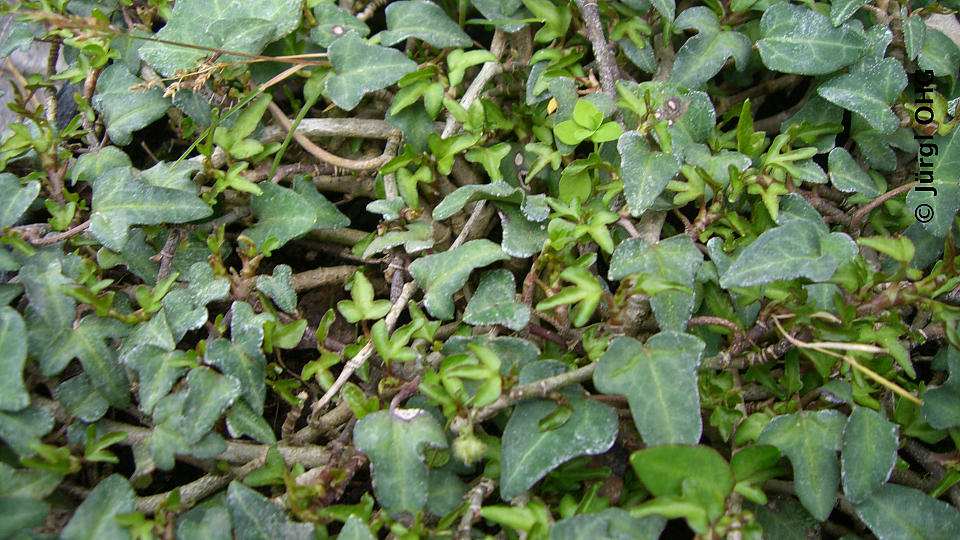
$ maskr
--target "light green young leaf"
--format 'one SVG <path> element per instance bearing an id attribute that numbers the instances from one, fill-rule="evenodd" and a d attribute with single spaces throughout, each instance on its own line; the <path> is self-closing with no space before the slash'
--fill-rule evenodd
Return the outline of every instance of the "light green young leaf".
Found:
<path id="1" fill-rule="evenodd" d="M 646 488 L 656 497 L 669 496 L 680 498 L 688 498 L 690 494 L 685 492 L 684 484 L 692 479 L 696 481 L 705 499 L 694 501 L 703 505 L 712 520 L 722 515 L 724 502 L 734 488 L 734 477 L 731 468 L 724 458 L 714 449 L 706 446 L 675 445 L 651 446 L 633 453 L 630 457 L 630 464 Z"/>
<path id="2" fill-rule="evenodd" d="M 314 540 L 314 525 L 309 523 L 300 523 L 291 521 L 283 510 L 259 493 L 237 481 L 232 481 L 229 486 L 227 492 L 227 501 L 234 533 L 237 540 L 276 540 L 280 539 L 301 540 Z"/>
<path id="3" fill-rule="evenodd" d="M 23 369 L 27 354 L 26 328 L 22 318 L 18 312 L 9 306 L 1 306 L 0 311 L 0 411 L 17 411 L 29 406 L 30 399 L 23 381 Z"/>
<path id="4" fill-rule="evenodd" d="M 199 442 L 202 437 L 207 434 L 221 415 L 233 402 L 240 395 L 241 385 L 234 377 L 222 375 L 211 369 L 203 367 L 191 369 L 187 376 L 188 391 L 183 407 L 183 421 L 181 425 L 181 433 L 188 444 Z"/>
<path id="5" fill-rule="evenodd" d="M 421 409 L 397 409 L 393 411 L 386 410 L 371 413 L 358 420 L 354 429 L 354 442 L 358 450 L 364 452 L 371 460 L 374 490 L 378 502 L 393 516 L 405 511 L 413 514 L 422 511 L 427 501 L 427 485 L 428 471 L 422 455 L 422 447 L 447 448 L 447 441 L 442 429 L 433 416 Z"/>
<path id="6" fill-rule="evenodd" d="M 371 284 L 362 271 L 357 271 L 354 276 L 351 292 L 352 300 L 343 300 L 337 303 L 337 308 L 349 322 L 353 323 L 363 320 L 373 320 L 382 318 L 388 313 L 392 304 L 387 300 L 380 300 L 374 301 L 374 291 Z"/>
<path id="7" fill-rule="evenodd" d="M 146 90 L 130 90 L 132 86 L 144 82 L 130 73 L 122 64 L 113 64 L 103 70 L 97 81 L 97 91 L 92 100 L 92 105 L 102 113 L 109 137 L 116 144 L 123 146 L 130 144 L 132 140 L 132 133 L 150 124 L 164 115 L 171 106 L 170 100 L 163 97 L 163 92 L 159 87 Z"/>
<path id="8" fill-rule="evenodd" d="M 288 265 L 283 264 L 275 266 L 272 276 L 261 275 L 256 278 L 256 288 L 272 299 L 281 310 L 288 313 L 292 313 L 296 311 L 297 296 L 292 286 L 292 268 Z"/>
<path id="9" fill-rule="evenodd" d="M 113 474 L 98 484 L 77 509 L 59 537 L 65 540 L 127 540 L 131 537 L 129 531 L 114 520 L 115 516 L 134 511 L 135 494 L 128 481 L 120 474 Z"/>
<path id="10" fill-rule="evenodd" d="M 467 47 L 472 44 L 472 40 L 440 7 L 433 3 L 425 0 L 411 0 L 390 3 L 386 9 L 387 29 L 379 34 L 381 42 L 387 45 L 393 45 L 410 37 L 418 38 L 437 48 L 458 47 Z"/>
<path id="11" fill-rule="evenodd" d="M 545 431 L 540 430 L 540 421 L 558 407 L 555 402 L 540 398 L 524 400 L 517 405 L 509 419 L 503 433 L 500 486 L 501 497 L 508 501 L 527 490 L 549 472 L 568 460 L 581 455 L 596 455 L 606 451 L 613 445 L 617 432 L 617 418 L 614 410 L 606 404 L 587 399 L 581 385 L 575 384 L 564 387 L 560 391 L 572 409 L 569 419 L 559 427 Z M 548 360 L 530 364 L 521 371 L 519 384 L 526 384 L 565 372 L 567 367 L 556 361 Z"/>
<path id="12" fill-rule="evenodd" d="M 425 289 L 424 304 L 431 316 L 444 320 L 453 318 L 454 314 L 453 294 L 464 285 L 472 270 L 508 258 L 498 245 L 486 239 L 471 240 L 453 250 L 420 258 L 409 265 L 409 271 L 416 281 Z"/>
<path id="13" fill-rule="evenodd" d="M 154 37 L 160 39 L 254 54 L 261 52 L 264 44 L 289 33 L 299 26 L 302 2 L 298 0 L 229 0 L 212 3 L 206 0 L 185 0 L 175 4 L 168 22 Z M 167 77 L 174 76 L 177 70 L 189 70 L 202 58 L 209 55 L 207 51 L 148 41 L 140 47 L 139 52 L 141 58 Z M 239 57 L 226 55 L 220 61 L 236 61 Z"/>
<path id="14" fill-rule="evenodd" d="M 325 81 L 325 94 L 341 109 L 350 111 L 358 105 L 364 94 L 384 88 L 396 82 L 406 74 L 417 69 L 417 64 L 396 49 L 367 44 L 354 32 L 351 31 L 328 46 L 328 55 L 335 74 Z"/>
<path id="15" fill-rule="evenodd" d="M 837 410 L 822 410 L 815 412 L 804 411 L 775 417 L 765 428 L 758 439 L 757 444 L 770 444 L 780 449 L 790 460 L 793 467 L 796 492 L 802 504 L 819 522 L 828 519 L 836 500 L 837 487 L 840 479 L 840 470 L 836 454 L 841 448 L 842 434 L 847 419 Z"/>
<path id="16" fill-rule="evenodd" d="M 960 534 L 960 517 L 955 508 L 924 493 L 915 489 L 890 483 L 885 485 L 864 502 L 854 505 L 857 514 L 877 537 L 883 540 L 891 539 L 902 540 L 947 540 L 955 538 Z"/>
<path id="17" fill-rule="evenodd" d="M 518 331 L 524 328 L 529 321 L 530 313 L 528 307 L 515 301 L 516 288 L 514 275 L 505 269 L 498 269 L 484 273 L 481 279 L 476 291 L 467 306 L 464 313 L 464 322 L 473 325 L 486 325 L 501 324 L 513 330 Z"/>
<path id="18" fill-rule="evenodd" d="M 899 444 L 896 425 L 890 422 L 873 410 L 857 406 L 849 418 L 844 429 L 841 458 L 841 466 L 843 490 L 849 500 L 854 503 L 862 502 L 886 482 L 897 460 L 897 451 Z"/>
<path id="19" fill-rule="evenodd" d="M 637 218 L 651 206 L 672 178 L 679 172 L 681 164 L 677 155 L 652 151 L 645 141 L 645 137 L 637 132 L 626 132 L 620 138 L 617 146 L 620 153 L 624 182 L 624 191 L 631 215 Z"/>
<path id="20" fill-rule="evenodd" d="M 871 126 L 880 133 L 887 134 L 893 133 L 899 126 L 899 120 L 891 109 L 891 105 L 907 84 L 906 74 L 900 62 L 893 58 L 886 58 L 861 72 L 844 74 L 834 78 L 818 86 L 817 93 L 829 101 L 864 117 Z"/>
<path id="21" fill-rule="evenodd" d="M 213 210 L 196 195 L 177 189 L 163 188 L 147 185 L 133 178 L 131 169 L 127 167 L 118 167 L 107 171 L 94 182 L 90 232 L 107 247 L 115 251 L 121 251 L 126 243 L 129 226 L 137 224 L 150 225 L 164 223 L 182 223 L 208 217 Z"/>
<path id="22" fill-rule="evenodd" d="M 764 65 L 771 70 L 804 75 L 820 75 L 830 73 L 853 63 L 867 52 L 867 40 L 848 24 L 835 29 L 827 17 L 805 6 L 799 6 L 785 2 L 780 2 L 766 9 L 761 19 L 761 38 L 757 44 Z"/>
<path id="23" fill-rule="evenodd" d="M 0 178 L 0 196 L 0 229 L 15 224 L 32 203 L 39 193 L 40 185 L 35 179 L 22 186 L 17 177 L 9 173 L 1 173 Z"/>
<path id="24" fill-rule="evenodd" d="M 873 179 L 855 161 L 846 149 L 838 147 L 833 149 L 829 155 L 828 164 L 831 183 L 840 191 L 860 193 L 867 197 L 874 198 L 882 194 Z"/>
<path id="25" fill-rule="evenodd" d="M 699 442 L 702 428 L 697 380 L 697 371 L 705 344 L 693 335 L 662 331 L 643 344 L 631 337 L 616 338 L 601 358 L 593 377 L 594 383 L 601 392 L 621 395 L 627 398 L 634 421 L 647 446 L 663 444 L 695 444 Z"/>

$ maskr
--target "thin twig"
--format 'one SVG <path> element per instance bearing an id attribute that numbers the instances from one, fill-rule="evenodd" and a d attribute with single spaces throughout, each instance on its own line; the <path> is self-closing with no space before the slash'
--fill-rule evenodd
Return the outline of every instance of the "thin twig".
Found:
<path id="1" fill-rule="evenodd" d="M 300 132 L 294 131 L 294 138 L 305 150 L 316 158 L 322 161 L 344 169 L 355 170 L 372 170 L 380 167 L 393 157 L 387 155 L 382 155 L 372 159 L 358 160 L 343 158 L 330 153 L 316 145 Z M 268 107 L 273 117 L 285 130 L 289 131 L 292 127 L 292 123 L 275 103 L 271 102 Z"/>
<path id="2" fill-rule="evenodd" d="M 169 276 L 171 272 L 173 257 L 181 240 L 181 232 L 179 228 L 172 228 L 159 254 L 160 262 L 157 278 L 158 283 Z"/>
<path id="3" fill-rule="evenodd" d="M 619 71 L 613 51 L 603 31 L 596 0 L 575 0 L 586 27 L 589 40 L 599 67 L 600 81 L 602 92 L 614 98 L 616 94 L 615 86 Z"/>
<path id="4" fill-rule="evenodd" d="M 312 270 L 296 273 L 291 277 L 292 285 L 295 291 L 300 292 L 326 285 L 339 284 L 345 283 L 355 272 L 358 267 L 349 265 L 340 265 L 342 266 L 323 267 Z"/>
<path id="5" fill-rule="evenodd" d="M 859 209 L 852 217 L 850 221 L 850 230 L 855 236 L 859 236 L 860 232 L 860 222 L 873 210 L 885 202 L 911 189 L 919 183 L 915 181 L 895 188 L 876 198 Z"/>
<path id="6" fill-rule="evenodd" d="M 578 369 L 547 378 L 525 385 L 512 388 L 509 392 L 504 393 L 494 402 L 477 411 L 474 418 L 474 422 L 481 422 L 494 417 L 502 410 L 523 399 L 535 397 L 545 397 L 555 390 L 567 385 L 591 379 L 598 362 L 594 362 Z"/>
<path id="7" fill-rule="evenodd" d="M 90 225 L 90 221 L 88 220 L 68 230 L 55 235 L 42 238 L 34 239 L 29 240 L 32 245 L 41 246 L 54 244 L 61 241 L 76 235 L 88 229 Z"/>
<path id="8" fill-rule="evenodd" d="M 474 487 L 470 489 L 465 498 L 468 502 L 468 508 L 462 517 L 458 527 L 454 535 L 454 540 L 468 540 L 471 536 L 472 523 L 479 518 L 483 500 L 487 497 L 491 495 L 496 485 L 496 481 L 489 478 L 483 477 Z"/>

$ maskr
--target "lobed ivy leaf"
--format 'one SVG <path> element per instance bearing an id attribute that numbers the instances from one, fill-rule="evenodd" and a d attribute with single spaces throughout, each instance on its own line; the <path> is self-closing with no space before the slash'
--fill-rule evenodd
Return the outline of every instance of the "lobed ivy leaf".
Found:
<path id="1" fill-rule="evenodd" d="M 789 458 L 793 466 L 795 488 L 800 501 L 813 517 L 820 521 L 827 520 L 835 502 L 840 473 L 836 452 L 841 449 L 842 436 L 846 420 L 840 411 L 833 410 L 821 410 L 814 412 L 803 411 L 775 417 L 762 431 L 756 443 L 776 446 Z"/>
<path id="2" fill-rule="evenodd" d="M 379 503 L 393 516 L 403 512 L 416 513 L 422 511 L 427 502 L 427 483 L 428 471 L 422 455 L 422 449 L 426 446 L 437 448 L 447 448 L 447 441 L 442 428 L 432 415 L 421 409 L 398 409 L 380 411 L 365 415 L 354 426 L 354 445 L 370 458 L 373 477 L 374 492 Z"/>
<path id="3" fill-rule="evenodd" d="M 867 408 L 856 406 L 849 418 L 843 432 L 841 460 L 841 469 L 843 490 L 848 499 L 855 504 L 863 501 L 887 482 L 897 460 L 897 452 L 899 444 L 896 425 L 886 420 L 881 414 Z"/>
<path id="4" fill-rule="evenodd" d="M 501 497 L 508 501 L 527 490 L 548 473 L 563 463 L 577 456 L 599 454 L 609 450 L 616 438 L 618 421 L 614 410 L 606 404 L 587 399 L 581 385 L 573 384 L 559 390 L 572 410 L 569 417 L 561 426 L 545 431 L 540 428 L 540 421 L 557 408 L 557 404 L 549 400 L 536 398 L 522 401 L 515 408 L 503 431 L 502 444 L 500 486 Z M 566 366 L 553 360 L 530 363 L 521 371 L 519 384 L 527 384 L 543 378 L 561 374 L 567 370 Z"/>
<path id="5" fill-rule="evenodd" d="M 107 171 L 93 183 L 93 194 L 90 231 L 103 245 L 115 251 L 122 250 L 128 238 L 128 227 L 137 224 L 150 225 L 164 223 L 183 223 L 207 217 L 212 214 L 212 209 L 196 195 L 177 189 L 164 188 L 147 185 L 134 178 L 130 167 L 117 167 Z"/>
<path id="6" fill-rule="evenodd" d="M 133 75 L 121 64 L 114 64 L 104 69 L 97 80 L 97 91 L 92 100 L 92 105 L 101 112 L 111 141 L 121 146 L 129 145 L 132 140 L 132 133 L 150 124 L 164 115 L 171 106 L 170 100 L 163 97 L 163 91 L 159 88 L 152 88 L 148 90 L 131 90 L 132 86 L 145 82 Z"/>
<path id="7" fill-rule="evenodd" d="M 741 33 L 733 31 L 724 31 L 720 29 L 719 21 L 714 13 L 704 6 L 696 6 L 685 10 L 677 17 L 675 24 L 677 29 L 696 28 L 699 33 L 685 41 L 677 53 L 669 80 L 690 88 L 698 88 L 718 73 L 729 58 L 734 58 L 737 70 L 744 70 L 750 59 L 752 44 L 749 38 Z"/>
<path id="8" fill-rule="evenodd" d="M 272 299 L 281 310 L 288 313 L 292 313 L 296 312 L 297 297 L 292 285 L 292 269 L 289 265 L 283 264 L 275 266 L 272 276 L 258 276 L 256 280 L 256 288 Z"/>
<path id="9" fill-rule="evenodd" d="M 835 77 L 818 86 L 817 92 L 820 96 L 833 103 L 860 115 L 876 130 L 883 134 L 893 133 L 899 126 L 899 119 L 891 109 L 891 105 L 907 84 L 906 75 L 900 62 L 893 58 L 886 58 L 860 72 L 849 73 Z"/>
<path id="10" fill-rule="evenodd" d="M 867 40 L 848 24 L 835 29 L 827 17 L 805 6 L 799 6 L 785 2 L 780 2 L 766 8 L 761 19 L 760 29 L 762 38 L 756 42 L 763 64 L 771 70 L 805 75 L 820 75 L 830 73 L 853 63 L 867 51 Z"/>
<path id="11" fill-rule="evenodd" d="M 699 442 L 702 429 L 697 381 L 697 370 L 706 344 L 694 335 L 671 332 L 662 332 L 651 337 L 644 345 L 632 337 L 616 338 L 601 358 L 592 378 L 599 391 L 627 397 L 635 425 L 648 446 L 664 444 L 695 444 Z"/>
<path id="12" fill-rule="evenodd" d="M 730 267 L 720 278 L 720 283 L 723 288 L 748 286 L 801 277 L 806 277 L 814 281 L 826 281 L 831 277 L 839 264 L 853 257 L 857 252 L 856 244 L 845 233 L 827 233 L 815 223 L 807 220 L 791 220 L 778 227 L 765 231 L 739 255 Z"/>
<path id="13" fill-rule="evenodd" d="M 482 275 L 476 291 L 464 311 L 463 321 L 476 326 L 500 324 L 518 332 L 526 326 L 531 315 L 528 306 L 515 301 L 516 288 L 514 275 L 503 268 L 486 272 Z"/>
<path id="14" fill-rule="evenodd" d="M 406 230 L 398 231 L 390 231 L 380 236 L 375 237 L 365 249 L 362 256 L 368 258 L 377 253 L 385 251 L 402 244 L 407 253 L 414 253 L 432 247 L 434 243 L 432 226 L 425 222 L 414 222 L 406 224 Z"/>
<path id="15" fill-rule="evenodd" d="M 310 32 L 310 39 L 322 47 L 328 47 L 337 39 L 352 30 L 362 37 L 369 35 L 370 29 L 364 22 L 332 2 L 321 2 L 313 7 L 313 14 L 318 26 L 313 27 Z"/>
<path id="16" fill-rule="evenodd" d="M 391 303 L 387 300 L 374 300 L 374 291 L 371 284 L 362 271 L 357 271 L 354 275 L 351 291 L 351 300 L 343 300 L 337 303 L 337 308 L 348 322 L 354 323 L 363 320 L 373 320 L 382 318 L 390 311 Z"/>
<path id="17" fill-rule="evenodd" d="M 227 490 L 227 504 L 235 537 L 238 540 L 276 540 L 281 538 L 295 540 L 314 540 L 314 525 L 309 523 L 299 523 L 291 521 L 283 510 L 259 493 L 237 481 L 232 481 Z"/>
<path id="18" fill-rule="evenodd" d="M 203 367 L 192 368 L 186 378 L 188 388 L 183 407 L 184 420 L 181 424 L 181 433 L 188 444 L 193 444 L 200 441 L 210 430 L 223 413 L 240 394 L 241 386 L 239 381 L 233 377 L 222 375 L 211 369 Z"/>
<path id="19" fill-rule="evenodd" d="M 472 270 L 508 257 L 497 244 L 485 239 L 467 241 L 458 248 L 441 253 L 419 258 L 409 265 L 408 270 L 417 282 L 425 289 L 424 304 L 431 316 L 444 320 L 453 318 L 454 314 L 453 294 L 464 285 Z"/>
<path id="20" fill-rule="evenodd" d="M 638 217 L 651 206 L 669 182 L 680 171 L 681 163 L 676 155 L 651 150 L 643 135 L 638 132 L 626 132 L 619 139 L 617 147 L 620 152 L 624 183 L 624 193 L 632 216 Z"/>
<path id="21" fill-rule="evenodd" d="M 352 513 L 347 519 L 337 538 L 340 540 L 376 540 L 365 521 Z"/>
<path id="22" fill-rule="evenodd" d="M 365 43 L 355 32 L 351 31 L 330 45 L 328 49 L 328 56 L 335 74 L 328 77 L 324 85 L 325 94 L 340 108 L 348 111 L 354 109 L 366 93 L 382 89 L 400 80 L 404 75 L 417 69 L 417 64 L 398 50 Z"/>
<path id="23" fill-rule="evenodd" d="M 102 418 L 109 408 L 109 404 L 94 388 L 86 374 L 82 373 L 60 383 L 54 393 L 54 398 L 61 403 L 70 415 L 85 422 L 92 423 Z"/>
<path id="24" fill-rule="evenodd" d="M 27 355 L 26 327 L 22 318 L 18 312 L 9 306 L 1 306 L 0 311 L 0 411 L 17 411 L 29 406 L 30 399 L 23 380 L 23 369 Z"/>
<path id="25" fill-rule="evenodd" d="M 98 393 L 114 407 L 125 407 L 130 400 L 129 382 L 125 371 L 117 358 L 117 351 L 104 343 L 104 339 L 123 337 L 129 332 L 129 328 L 119 321 L 88 315 L 79 321 L 70 337 L 70 354 L 80 360 L 86 374 Z"/>
<path id="26" fill-rule="evenodd" d="M 232 342 L 221 338 L 209 343 L 204 359 L 205 362 L 217 368 L 224 373 L 239 381 L 244 400 L 256 411 L 262 411 L 266 393 L 264 380 L 266 365 L 266 360 L 258 344 L 254 342 L 245 347 L 240 338 L 234 334 Z M 260 335 L 262 340 L 262 328 Z"/>
<path id="27" fill-rule="evenodd" d="M 238 438 L 244 435 L 248 435 L 252 438 L 265 444 L 276 444 L 276 437 L 267 421 L 258 413 L 253 410 L 246 402 L 241 400 L 235 402 L 228 411 L 226 421 L 227 428 L 230 434 L 234 438 Z"/>
<path id="28" fill-rule="evenodd" d="M 302 1 L 297 0 L 225 0 L 211 3 L 205 0 L 185 0 L 175 4 L 166 25 L 154 36 L 159 39 L 254 54 L 261 52 L 264 44 L 288 34 L 299 25 Z M 140 57 L 155 68 L 161 75 L 168 77 L 174 76 L 177 70 L 190 70 L 201 59 L 208 55 L 208 51 L 155 42 L 147 42 L 139 48 Z M 239 57 L 226 55 L 220 61 L 237 61 Z"/>
<path id="29" fill-rule="evenodd" d="M 472 39 L 437 5 L 426 0 L 406 0 L 390 3 L 385 10 L 388 29 L 379 33 L 380 41 L 386 45 L 393 45 L 411 37 L 420 39 L 437 48 L 458 47 L 466 47 L 472 45 Z"/>
<path id="30" fill-rule="evenodd" d="M 138 374 L 138 390 L 140 410 L 146 414 L 151 414 L 156 403 L 170 392 L 175 382 L 187 371 L 183 366 L 186 355 L 182 350 L 168 350 L 149 344 L 139 344 L 122 357 L 123 363 Z"/>
<path id="31" fill-rule="evenodd" d="M 318 193 L 312 183 L 308 186 L 302 183 L 295 183 L 295 190 L 264 182 L 260 187 L 262 194 L 251 198 L 251 210 L 257 221 L 253 227 L 244 230 L 242 234 L 254 241 L 257 246 L 261 246 L 270 238 L 275 238 L 279 242 L 278 247 L 315 229 L 342 227 L 349 225 L 349 219 Z"/>
<path id="32" fill-rule="evenodd" d="M 940 77 L 949 77 L 956 79 L 958 71 L 960 71 L 960 47 L 949 37 L 939 30 L 927 25 L 921 50 L 917 58 L 917 63 L 921 69 L 933 71 L 934 75 Z"/>

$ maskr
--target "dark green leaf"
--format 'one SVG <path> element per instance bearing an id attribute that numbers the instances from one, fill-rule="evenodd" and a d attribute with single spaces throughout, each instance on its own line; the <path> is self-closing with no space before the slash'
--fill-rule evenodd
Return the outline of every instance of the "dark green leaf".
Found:
<path id="1" fill-rule="evenodd" d="M 637 217 L 650 207 L 672 178 L 679 172 L 681 163 L 676 155 L 652 151 L 646 142 L 644 136 L 637 132 L 626 132 L 620 138 L 617 146 L 620 153 L 624 180 L 624 191 L 631 215 Z"/>
<path id="2" fill-rule="evenodd" d="M 362 39 L 354 32 L 349 32 L 329 46 L 328 55 L 335 74 L 327 79 L 325 85 L 325 93 L 340 109 L 351 110 L 358 105 L 364 94 L 384 88 L 396 82 L 406 74 L 416 69 L 416 63 L 397 50 L 364 43 Z"/>
<path id="3" fill-rule="evenodd" d="M 854 506 L 857 514 L 880 540 L 950 540 L 960 535 L 960 517 L 955 508 L 944 502 L 936 500 L 922 492 L 911 488 L 894 484 L 886 484 L 864 502 Z"/>
<path id="4" fill-rule="evenodd" d="M 314 536 L 314 525 L 307 523 L 299 523 L 291 521 L 286 515 L 282 509 L 275 505 L 268 499 L 240 482 L 235 481 L 230 483 L 227 492 L 227 503 L 236 540 L 276 540 L 280 539 L 305 540 L 312 540 Z"/>
<path id="5" fill-rule="evenodd" d="M 805 6 L 799 6 L 785 2 L 780 2 L 766 9 L 761 19 L 761 39 L 756 43 L 763 62 L 770 70 L 807 75 L 820 75 L 835 71 L 856 61 L 867 51 L 867 39 L 847 24 L 835 29 L 827 17 Z"/>
<path id="6" fill-rule="evenodd" d="M 20 410 L 28 406 L 30 401 L 23 379 L 23 369 L 27 354 L 26 329 L 22 318 L 17 311 L 7 306 L 1 306 L 0 311 L 0 411 L 15 411 Z"/>
<path id="7" fill-rule="evenodd" d="M 471 38 L 434 3 L 424 0 L 412 0 L 408 1 L 391 2 L 386 9 L 387 29 L 379 34 L 382 43 L 386 45 L 392 45 L 410 37 L 418 38 L 438 48 L 457 47 L 466 47 L 472 44 Z"/>
<path id="8" fill-rule="evenodd" d="M 515 301 L 516 288 L 514 276 L 508 270 L 499 269 L 484 273 L 474 295 L 468 304 L 464 313 L 464 321 L 472 325 L 486 325 L 501 324 L 513 330 L 518 331 L 525 327 L 529 321 L 530 313 L 528 307 Z"/>
<path id="9" fill-rule="evenodd" d="M 464 285 L 472 270 L 508 258 L 498 245 L 486 239 L 468 241 L 456 249 L 418 259 L 409 265 L 408 270 L 414 278 L 425 290 L 424 305 L 432 316 L 441 319 L 451 319 L 454 315 L 452 295 Z"/>
<path id="10" fill-rule="evenodd" d="M 133 85 L 144 83 L 141 79 L 129 73 L 125 67 L 118 63 L 105 68 L 97 80 L 97 91 L 91 103 L 102 113 L 111 140 L 116 144 L 123 146 L 130 144 L 132 140 L 132 133 L 150 124 L 164 115 L 171 106 L 170 100 L 163 97 L 163 92 L 159 87 L 146 90 L 130 90 Z"/>
<path id="11" fill-rule="evenodd" d="M 313 9 L 313 13 L 318 24 L 310 31 L 310 38 L 321 47 L 329 47 L 335 40 L 344 35 L 349 31 L 354 31 L 361 37 L 366 37 L 370 32 L 369 27 L 350 13 L 331 2 L 319 2 Z"/>
<path id="12" fill-rule="evenodd" d="M 824 83 L 817 88 L 818 94 L 829 101 L 864 117 L 871 127 L 884 134 L 891 134 L 899 127 L 899 120 L 891 109 L 891 105 L 907 84 L 906 75 L 899 61 L 893 58 L 887 58 L 861 72 L 843 74 Z"/>
<path id="13" fill-rule="evenodd" d="M 0 178 L 0 193 L 3 197 L 0 201 L 0 229 L 16 223 L 34 200 L 39 193 L 40 186 L 39 182 L 33 180 L 22 186 L 17 177 L 9 173 L 1 173 Z"/>
<path id="14" fill-rule="evenodd" d="M 274 268 L 273 275 L 269 277 L 261 275 L 256 278 L 256 288 L 271 298 L 280 309 L 288 313 L 294 313 L 296 309 L 297 298 L 291 282 L 292 270 L 289 265 L 281 264 Z"/>
<path id="15" fill-rule="evenodd" d="M 896 425 L 888 421 L 877 412 L 863 407 L 855 407 L 844 429 L 841 458 L 843 490 L 850 502 L 858 503 L 867 498 L 886 482 L 897 460 L 897 451 L 899 444 Z"/>
<path id="16" fill-rule="evenodd" d="M 222 375 L 208 368 L 199 367 L 191 370 L 187 376 L 188 391 L 183 407 L 184 420 L 181 426 L 181 433 L 188 444 L 197 443 L 210 430 L 221 415 L 233 402 L 240 394 L 240 384 L 234 377 Z"/>
<path id="17" fill-rule="evenodd" d="M 113 474 L 98 484 L 77 509 L 61 534 L 61 538 L 65 540 L 126 540 L 130 538 L 130 532 L 114 520 L 115 516 L 133 511 L 135 498 L 134 491 L 126 479 L 118 474 Z"/>

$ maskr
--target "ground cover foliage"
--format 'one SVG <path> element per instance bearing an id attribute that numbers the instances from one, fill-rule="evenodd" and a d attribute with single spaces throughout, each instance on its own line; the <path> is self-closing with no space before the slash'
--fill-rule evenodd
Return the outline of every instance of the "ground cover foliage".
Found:
<path id="1" fill-rule="evenodd" d="M 50 70 L 10 84 L 21 119 L 0 138 L 0 536 L 16 538 L 482 538 L 960 538 L 960 279 L 957 268 L 960 144 L 957 126 L 960 49 L 926 19 L 960 4 L 853 0 L 822 2 L 633 0 L 618 2 L 519 0 L 326 2 L 315 0 L 46 0 L 14 3 L 4 8 L 18 17 L 1 54 L 44 40 L 52 45 Z"/>

